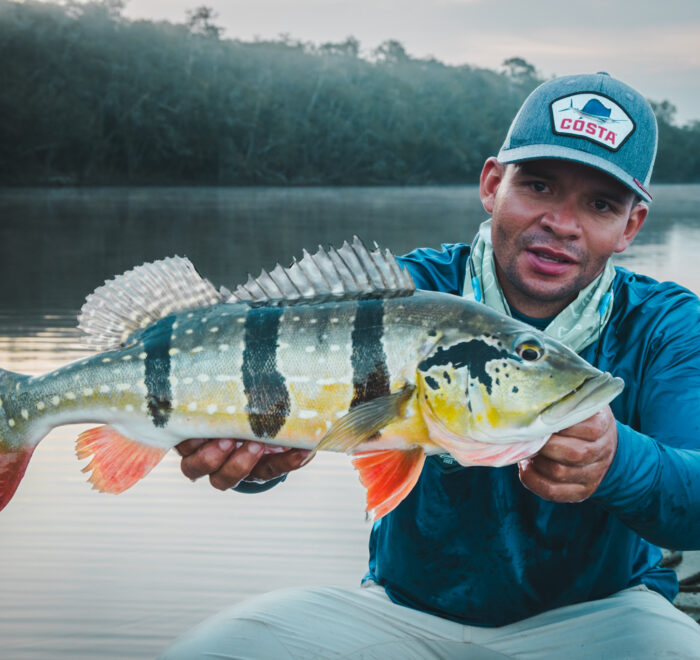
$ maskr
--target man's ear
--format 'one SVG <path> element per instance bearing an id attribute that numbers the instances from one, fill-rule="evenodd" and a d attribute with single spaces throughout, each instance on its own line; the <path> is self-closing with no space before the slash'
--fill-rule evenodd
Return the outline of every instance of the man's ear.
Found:
<path id="1" fill-rule="evenodd" d="M 640 202 L 633 206 L 630 212 L 624 232 L 620 237 L 614 251 L 616 253 L 621 253 L 629 246 L 643 225 L 649 209 L 645 203 Z"/>
<path id="2" fill-rule="evenodd" d="M 501 164 L 495 157 L 490 157 L 485 161 L 480 178 L 480 196 L 483 206 L 487 213 L 491 214 L 493 211 L 496 192 L 497 189 L 503 179 L 505 172 L 505 165 Z"/>

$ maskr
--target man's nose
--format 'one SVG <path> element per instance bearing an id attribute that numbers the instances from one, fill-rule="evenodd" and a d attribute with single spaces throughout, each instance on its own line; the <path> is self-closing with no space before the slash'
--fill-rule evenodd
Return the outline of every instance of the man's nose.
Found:
<path id="1" fill-rule="evenodd" d="M 564 238 L 570 240 L 578 238 L 581 234 L 581 229 L 574 204 L 566 201 L 564 201 L 553 206 L 544 213 L 541 218 L 541 225 L 559 238 Z"/>

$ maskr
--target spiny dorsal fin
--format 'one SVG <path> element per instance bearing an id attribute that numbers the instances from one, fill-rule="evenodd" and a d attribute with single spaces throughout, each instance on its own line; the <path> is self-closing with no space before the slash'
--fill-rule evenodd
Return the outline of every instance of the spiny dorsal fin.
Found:
<path id="1" fill-rule="evenodd" d="M 85 333 L 84 342 L 94 350 L 102 351 L 119 347 L 134 332 L 145 327 L 170 314 L 224 302 L 229 295 L 220 292 L 207 280 L 202 278 L 188 259 L 176 256 L 139 266 L 108 281 L 88 296 L 81 310 L 78 327 Z"/>
<path id="2" fill-rule="evenodd" d="M 415 290 L 415 285 L 408 271 L 402 268 L 388 249 L 382 252 L 375 242 L 375 249 L 370 252 L 356 235 L 351 245 L 346 241 L 340 249 L 319 247 L 313 255 L 304 250 L 302 259 L 285 268 L 278 264 L 270 272 L 263 270 L 257 278 L 250 276 L 245 284 L 238 286 L 228 298 L 228 302 L 244 301 L 253 304 L 269 305 L 318 302 L 329 300 L 382 297 L 401 297 L 411 295 Z"/>

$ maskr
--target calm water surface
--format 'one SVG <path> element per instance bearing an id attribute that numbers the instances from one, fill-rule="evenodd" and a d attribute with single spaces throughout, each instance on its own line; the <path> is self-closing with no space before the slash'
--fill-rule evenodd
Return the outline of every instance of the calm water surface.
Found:
<path id="1" fill-rule="evenodd" d="M 282 487 L 256 496 L 217 492 L 205 482 L 189 483 L 180 473 L 176 456 L 168 456 L 145 480 L 117 498 L 90 490 L 72 447 L 82 425 L 54 430 L 39 446 L 15 498 L 0 515 L 0 656 L 4 658 L 152 658 L 173 638 L 208 615 L 253 594 L 288 586 L 323 584 L 357 585 L 366 567 L 368 525 L 363 521 L 364 495 L 346 456 L 320 455 L 304 471 L 292 475 Z M 0 192 L 0 366 L 35 375 L 86 355 L 75 329 L 75 317 L 86 295 L 108 278 L 141 263 L 174 254 L 187 255 L 213 283 L 232 286 L 278 261 L 285 262 L 320 243 L 338 244 L 355 234 L 401 253 L 419 245 L 436 246 L 443 242 L 470 241 L 484 216 L 475 187 L 428 188 L 240 189 L 207 188 L 18 190 Z M 656 186 L 652 212 L 637 242 L 616 262 L 660 279 L 672 279 L 700 293 L 700 186 Z"/>

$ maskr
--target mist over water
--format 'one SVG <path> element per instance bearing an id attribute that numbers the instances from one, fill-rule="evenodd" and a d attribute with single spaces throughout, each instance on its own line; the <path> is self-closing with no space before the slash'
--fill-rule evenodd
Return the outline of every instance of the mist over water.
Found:
<path id="1" fill-rule="evenodd" d="M 40 444 L 13 501 L 0 514 L 0 638 L 3 658 L 152 658 L 176 636 L 210 614 L 251 595 L 277 588 L 318 584 L 357 585 L 365 570 L 369 525 L 364 522 L 364 493 L 346 456 L 323 454 L 277 489 L 255 496 L 215 491 L 205 480 L 192 485 L 181 475 L 176 455 L 168 456 L 145 480 L 117 498 L 92 491 L 74 454 L 73 443 L 83 426 L 57 428 Z M 484 215 L 475 186 L 414 188 L 178 188 L 24 189 L 0 191 L 0 274 L 0 367 L 37 375 L 87 354 L 79 342 L 75 318 L 85 296 L 106 280 L 141 263 L 176 254 L 186 255 L 213 284 L 231 287 L 279 261 L 283 264 L 320 244 L 339 245 L 356 234 L 400 254 L 418 246 L 438 247 L 441 242 L 471 241 Z M 700 293 L 700 213 L 700 185 L 655 186 L 655 199 L 647 223 L 634 245 L 615 262 L 660 279 L 671 279 Z"/>

